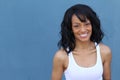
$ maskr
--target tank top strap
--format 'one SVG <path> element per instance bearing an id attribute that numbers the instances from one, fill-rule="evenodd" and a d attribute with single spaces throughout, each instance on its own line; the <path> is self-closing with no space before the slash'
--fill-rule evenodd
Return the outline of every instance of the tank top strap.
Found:
<path id="1" fill-rule="evenodd" d="M 97 52 L 96 51 L 97 55 L 97 60 L 98 62 L 97 63 L 102 65 L 102 59 L 100 51 L 100 47 L 99 44 L 95 43 Z"/>

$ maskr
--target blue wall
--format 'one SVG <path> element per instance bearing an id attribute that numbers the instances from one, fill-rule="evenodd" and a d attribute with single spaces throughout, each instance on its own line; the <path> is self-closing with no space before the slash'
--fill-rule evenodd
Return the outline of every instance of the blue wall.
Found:
<path id="1" fill-rule="evenodd" d="M 0 80 L 50 80 L 52 67 L 52 59 L 54 54 L 58 48 L 57 47 L 57 43 L 59 39 L 59 36 L 60 24 L 62 20 L 65 10 L 71 6 L 77 3 L 83 3 L 87 4 L 93 8 L 97 13 L 100 17 L 103 29 L 106 35 L 103 40 L 103 42 L 111 48 L 113 57 L 112 60 L 112 80 L 116 80 L 120 79 L 119 77 L 120 71 L 120 62 L 119 64 L 120 56 L 120 49 L 119 51 L 120 45 L 120 35 L 119 37 L 120 31 L 119 33 L 120 27 L 120 9 L 119 11 L 120 5 L 119 6 L 120 2 L 119 0 L 51 0 L 0 0 Z"/>

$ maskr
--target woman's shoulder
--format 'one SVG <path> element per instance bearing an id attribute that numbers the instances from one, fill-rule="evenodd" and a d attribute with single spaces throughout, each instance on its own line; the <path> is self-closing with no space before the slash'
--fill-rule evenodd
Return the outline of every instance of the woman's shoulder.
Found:
<path id="1" fill-rule="evenodd" d="M 102 56 L 104 60 L 107 59 L 111 59 L 112 55 L 112 51 L 111 51 L 110 47 L 102 43 L 98 44 L 100 45 L 100 51 Z"/>
<path id="2" fill-rule="evenodd" d="M 111 52 L 111 51 L 110 47 L 102 43 L 98 44 L 100 45 L 100 49 L 102 53 L 106 54 L 110 54 Z"/>
<path id="3" fill-rule="evenodd" d="M 54 58 L 54 59 L 58 61 L 63 62 L 66 60 L 67 56 L 67 54 L 65 50 L 61 49 L 60 49 L 55 53 Z"/>

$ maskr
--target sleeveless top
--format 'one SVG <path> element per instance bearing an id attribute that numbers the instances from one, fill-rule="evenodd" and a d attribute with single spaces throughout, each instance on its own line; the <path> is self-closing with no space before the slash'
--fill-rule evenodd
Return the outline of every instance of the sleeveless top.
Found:
<path id="1" fill-rule="evenodd" d="M 103 78 L 102 79 L 103 72 L 103 68 L 102 61 L 100 53 L 100 49 L 99 45 L 96 45 L 96 47 L 97 53 L 96 51 L 97 55 L 97 59 L 95 60 L 97 60 L 94 66 L 88 67 L 82 67 L 77 64 L 74 59 L 72 52 L 71 51 L 68 55 L 69 59 L 68 67 L 67 68 L 64 72 L 64 73 L 66 80 L 102 80 Z"/>

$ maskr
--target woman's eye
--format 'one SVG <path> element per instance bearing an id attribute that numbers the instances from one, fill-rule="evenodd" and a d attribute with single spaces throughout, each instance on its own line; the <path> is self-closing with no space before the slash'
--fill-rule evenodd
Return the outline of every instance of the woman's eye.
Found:
<path id="1" fill-rule="evenodd" d="M 79 25 L 72 25 L 75 27 L 79 27 Z"/>
<path id="2" fill-rule="evenodd" d="M 92 25 L 90 23 L 86 23 L 85 25 Z"/>

